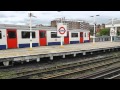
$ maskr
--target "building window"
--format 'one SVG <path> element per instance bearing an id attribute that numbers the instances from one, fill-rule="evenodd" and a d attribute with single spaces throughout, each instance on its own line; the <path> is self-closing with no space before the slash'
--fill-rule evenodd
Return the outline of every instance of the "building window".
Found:
<path id="1" fill-rule="evenodd" d="M 45 38 L 46 36 L 46 32 L 41 31 L 39 35 L 40 35 L 40 38 Z"/>
<path id="2" fill-rule="evenodd" d="M 71 37 L 78 37 L 78 33 L 71 33 Z"/>
<path id="3" fill-rule="evenodd" d="M 30 38 L 30 32 L 24 31 L 22 31 L 22 38 Z M 36 37 L 35 32 L 32 32 L 32 38 L 35 38 Z"/>
<path id="4" fill-rule="evenodd" d="M 8 38 L 16 38 L 16 32 L 14 31 L 8 31 Z"/>
<path id="5" fill-rule="evenodd" d="M 57 32 L 51 32 L 51 38 L 57 38 Z"/>
<path id="6" fill-rule="evenodd" d="M 0 30 L 0 39 L 2 39 L 2 32 Z"/>

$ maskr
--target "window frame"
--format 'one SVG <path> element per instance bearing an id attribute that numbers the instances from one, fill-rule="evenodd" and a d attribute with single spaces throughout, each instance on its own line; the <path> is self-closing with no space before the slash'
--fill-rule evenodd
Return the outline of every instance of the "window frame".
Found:
<path id="1" fill-rule="evenodd" d="M 80 32 L 80 38 L 83 38 L 83 32 Z"/>
<path id="2" fill-rule="evenodd" d="M 78 37 L 78 33 L 71 33 L 71 37 L 74 38 L 78 38 Z M 76 34 L 77 36 L 76 36 L 72 34 Z"/>
<path id="3" fill-rule="evenodd" d="M 24 39 L 30 39 L 30 32 L 28 31 L 21 31 L 21 38 Z M 36 38 L 36 33 L 34 32 L 32 32 L 32 39 Z M 24 36 L 23 38 L 23 33 L 27 33 L 26 34 L 28 33 L 28 36 Z M 33 36 L 33 34 L 34 34 L 34 35 Z"/>
<path id="4" fill-rule="evenodd" d="M 51 38 L 59 38 L 61 38 L 57 36 L 57 33 L 58 32 L 51 32 Z M 53 37 L 52 34 L 52 33 L 56 34 L 56 36 Z"/>
<path id="5" fill-rule="evenodd" d="M 2 39 L 2 31 L 0 29 L 0 39 Z"/>
<path id="6" fill-rule="evenodd" d="M 14 39 L 17 38 L 16 32 L 15 31 L 8 31 L 8 37 L 9 39 Z M 15 36 L 13 37 L 13 32 Z M 11 32 L 12 32 L 12 33 Z M 12 34 L 12 35 L 11 35 Z"/>
<path id="7" fill-rule="evenodd" d="M 40 39 L 41 38 L 46 38 L 46 32 L 44 31 L 40 31 L 39 34 Z M 44 33 L 44 37 L 40 34 L 43 33 Z M 41 36 L 42 36 L 43 37 L 41 37 Z"/>
<path id="8" fill-rule="evenodd" d="M 87 37 L 87 35 L 85 31 L 85 36 L 83 37 Z"/>

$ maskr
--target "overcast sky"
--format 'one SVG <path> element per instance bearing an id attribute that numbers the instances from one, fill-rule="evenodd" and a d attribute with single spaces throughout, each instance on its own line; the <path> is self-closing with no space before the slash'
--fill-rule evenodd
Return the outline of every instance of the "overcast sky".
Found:
<path id="1" fill-rule="evenodd" d="M 113 18 L 117 18 L 120 19 L 120 11 L 64 11 L 60 12 L 54 11 L 31 11 L 37 18 L 32 17 L 34 18 L 32 18 L 32 22 L 35 26 L 37 24 L 50 25 L 50 21 L 55 19 L 56 18 L 65 17 L 66 19 L 70 19 L 75 20 L 73 19 L 85 20 L 91 23 L 92 23 L 94 19 L 91 17 L 90 16 L 100 15 L 101 16 L 97 17 L 96 18 L 97 23 L 105 23 L 109 21 L 109 19 Z M 29 19 L 28 15 L 29 11 L 0 11 L 0 24 L 12 24 L 21 25 L 25 25 L 29 24 Z"/>

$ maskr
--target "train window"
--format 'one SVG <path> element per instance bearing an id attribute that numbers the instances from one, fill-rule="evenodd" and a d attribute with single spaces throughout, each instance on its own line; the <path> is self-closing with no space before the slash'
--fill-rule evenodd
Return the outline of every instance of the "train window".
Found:
<path id="1" fill-rule="evenodd" d="M 32 38 L 36 38 L 35 32 L 32 32 Z"/>
<path id="2" fill-rule="evenodd" d="M 78 37 L 78 33 L 71 33 L 71 37 Z"/>
<path id="3" fill-rule="evenodd" d="M 40 34 L 40 38 L 45 38 L 46 33 L 44 32 L 40 32 L 39 36 Z"/>
<path id="4" fill-rule="evenodd" d="M 83 32 L 80 32 L 80 37 L 83 37 Z"/>
<path id="5" fill-rule="evenodd" d="M 0 39 L 2 39 L 2 32 L 0 30 Z"/>
<path id="6" fill-rule="evenodd" d="M 16 38 L 16 32 L 14 31 L 8 31 L 8 38 Z"/>
<path id="7" fill-rule="evenodd" d="M 21 33 L 22 37 L 23 38 L 30 38 L 30 32 L 28 32 L 22 31 L 22 35 Z"/>
<path id="8" fill-rule="evenodd" d="M 86 34 L 85 32 L 85 36 L 86 38 Z"/>
<path id="9" fill-rule="evenodd" d="M 51 32 L 51 38 L 57 38 L 57 32 Z"/>
<path id="10" fill-rule="evenodd" d="M 21 33 L 22 37 L 23 38 L 30 38 L 30 32 L 22 31 L 22 35 Z M 36 34 L 35 36 L 35 32 L 32 32 L 32 38 L 35 38 Z"/>

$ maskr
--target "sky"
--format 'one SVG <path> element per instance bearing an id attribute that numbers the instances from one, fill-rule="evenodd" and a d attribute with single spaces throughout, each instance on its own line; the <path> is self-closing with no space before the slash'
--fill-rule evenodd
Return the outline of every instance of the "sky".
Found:
<path id="1" fill-rule="evenodd" d="M 96 21 L 98 24 L 105 23 L 109 22 L 111 18 L 115 18 L 120 19 L 120 11 L 60 11 L 62 12 L 54 11 L 31 11 L 36 18 L 34 17 L 32 17 L 32 25 L 41 24 L 46 25 L 50 25 L 50 21 L 55 19 L 58 18 L 65 17 L 66 19 L 77 20 L 84 20 L 90 23 L 91 24 L 93 23 L 94 19 L 95 18 L 89 16 L 95 16 L 96 16 L 96 20 Z M 30 13 L 30 11 L 0 11 L 0 24 L 9 24 L 24 25 L 29 25 L 30 19 L 28 16 L 28 13 Z M 101 16 L 97 16 L 95 15 L 99 15 Z"/>

